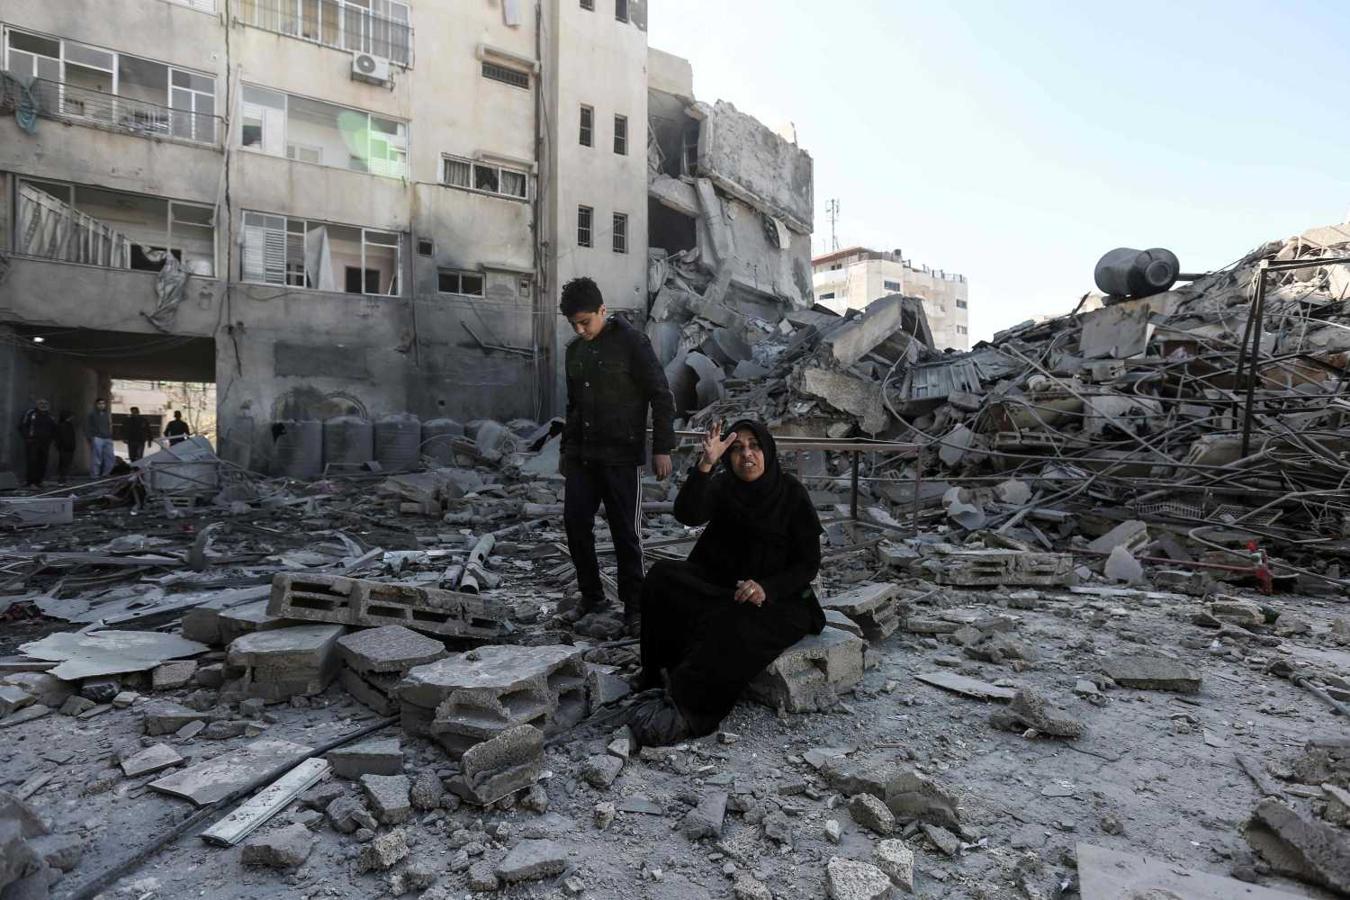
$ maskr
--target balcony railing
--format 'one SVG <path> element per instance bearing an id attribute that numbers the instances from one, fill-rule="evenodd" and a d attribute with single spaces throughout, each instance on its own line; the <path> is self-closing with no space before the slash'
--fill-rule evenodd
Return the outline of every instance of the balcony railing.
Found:
<path id="1" fill-rule="evenodd" d="M 91 89 L 44 79 L 35 79 L 30 87 L 38 105 L 38 114 L 46 118 L 104 127 L 127 133 L 149 137 L 163 137 L 216 146 L 223 131 L 220 117 L 184 109 L 178 109 L 142 100 L 114 95 Z"/>
<path id="2" fill-rule="evenodd" d="M 407 21 L 389 17 L 343 0 L 235 0 L 236 15 L 243 22 L 254 27 L 311 41 L 330 47 L 382 57 L 403 66 L 412 66 L 413 30 Z"/>

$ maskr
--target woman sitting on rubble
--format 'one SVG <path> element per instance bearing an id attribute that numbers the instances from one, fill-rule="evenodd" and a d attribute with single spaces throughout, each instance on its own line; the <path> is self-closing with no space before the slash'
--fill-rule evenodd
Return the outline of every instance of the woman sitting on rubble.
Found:
<path id="1" fill-rule="evenodd" d="M 820 633 L 826 619 L 811 586 L 821 563 L 819 520 L 807 491 L 797 479 L 781 471 L 772 435 L 760 423 L 742 419 L 723 435 L 719 421 L 703 437 L 701 457 L 683 485 L 674 505 L 674 517 L 687 526 L 707 525 L 686 562 L 657 562 L 646 575 L 642 599 L 641 651 L 642 671 L 638 688 L 649 694 L 639 698 L 628 719 L 639 745 L 665 745 L 714 732 L 746 685 L 784 650 L 808 634 Z"/>

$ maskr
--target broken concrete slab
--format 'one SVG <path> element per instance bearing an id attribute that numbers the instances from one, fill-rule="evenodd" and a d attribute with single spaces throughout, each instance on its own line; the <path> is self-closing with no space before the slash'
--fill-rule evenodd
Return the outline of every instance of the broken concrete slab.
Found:
<path id="1" fill-rule="evenodd" d="M 1138 520 L 1128 520 L 1117 525 L 1105 534 L 1088 543 L 1088 550 L 1099 553 L 1109 553 L 1117 547 L 1123 547 L 1131 553 L 1138 553 L 1149 541 L 1149 532 L 1145 523 Z"/>
<path id="2" fill-rule="evenodd" d="M 861 827 L 883 837 L 890 835 L 894 830 L 896 824 L 894 815 L 879 798 L 869 793 L 855 795 L 849 799 L 848 808 L 853 820 Z"/>
<path id="3" fill-rule="evenodd" d="M 532 785 L 542 773 L 544 733 L 531 725 L 521 725 L 503 731 L 491 739 L 470 747 L 460 758 L 461 773 L 453 777 L 448 786 L 462 800 L 482 806 L 487 806 L 502 798 Z"/>
<path id="4" fill-rule="evenodd" d="M 1258 804 L 1245 827 L 1244 833 L 1248 843 L 1276 872 L 1324 886 L 1343 894 L 1350 893 L 1350 839 L 1344 831 L 1326 823 L 1303 819 L 1295 810 L 1277 800 L 1265 799 Z"/>
<path id="5" fill-rule="evenodd" d="M 773 708 L 781 708 L 794 713 L 807 712 L 830 708 L 837 702 L 839 695 L 853 689 L 863 677 L 866 642 L 844 631 L 828 627 L 818 635 L 809 635 L 786 650 L 750 683 L 746 691 L 748 696 Z"/>
<path id="6" fill-rule="evenodd" d="M 409 849 L 404 831 L 400 829 L 396 829 L 378 836 L 363 846 L 357 859 L 357 872 L 388 870 L 408 855 Z"/>
<path id="7" fill-rule="evenodd" d="M 902 840 L 889 839 L 878 842 L 874 849 L 874 864 L 888 875 L 894 885 L 907 893 L 913 893 L 914 867 L 914 853 Z"/>
<path id="8" fill-rule="evenodd" d="M 973 699 L 986 700 L 1011 701 L 1017 694 L 1016 689 L 997 686 L 974 678 L 947 671 L 915 674 L 917 680 Z"/>
<path id="9" fill-rule="evenodd" d="M 1018 691 L 1008 708 L 995 711 L 991 716 L 991 724 L 997 728 L 1014 731 L 1024 731 L 1030 728 L 1040 734 L 1053 737 L 1074 738 L 1080 737 L 1084 731 L 1082 723 L 1063 712 L 1050 706 L 1047 699 L 1033 690 L 1025 688 Z"/>
<path id="10" fill-rule="evenodd" d="M 403 774 L 404 756 L 398 738 L 371 738 L 366 740 L 336 748 L 324 755 L 331 766 L 334 774 L 340 777 L 355 780 L 364 775 L 393 776 Z"/>
<path id="11" fill-rule="evenodd" d="M 192 722 L 209 722 L 210 715 L 170 701 L 158 700 L 144 704 L 141 708 L 143 728 L 146 735 L 153 736 L 173 734 Z"/>
<path id="12" fill-rule="evenodd" d="M 63 632 L 49 635 L 41 640 L 20 645 L 20 652 L 36 659 L 60 662 L 48 674 L 64 681 L 78 681 L 82 679 L 150 670 L 168 660 L 199 655 L 210 650 L 206 645 L 173 635 L 156 632 L 107 630 L 95 632 Z"/>
<path id="13" fill-rule="evenodd" d="M 183 757 L 171 747 L 158 742 L 121 761 L 121 766 L 125 775 L 131 778 L 154 773 L 183 763 Z"/>
<path id="14" fill-rule="evenodd" d="M 340 637 L 337 642 L 339 655 L 345 664 L 362 673 L 405 673 L 409 668 L 434 662 L 449 655 L 443 642 L 418 633 L 399 624 L 366 629 Z"/>
<path id="15" fill-rule="evenodd" d="M 890 416 L 885 407 L 880 384 L 838 371 L 816 367 L 805 367 L 798 372 L 796 387 L 802 394 L 820 399 L 836 410 L 849 414 L 857 419 L 859 428 L 867 434 L 874 435 L 885 429 L 890 422 Z"/>
<path id="16" fill-rule="evenodd" d="M 892 583 L 873 583 L 856 586 L 845 592 L 822 600 L 820 605 L 827 611 L 836 610 L 847 616 L 861 628 L 863 636 L 870 641 L 878 641 L 887 637 L 898 628 L 900 619 L 899 602 L 900 585 Z"/>
<path id="17" fill-rule="evenodd" d="M 313 752 L 313 748 L 283 740 L 264 738 L 211 759 L 171 774 L 149 784 L 152 790 L 186 799 L 198 806 L 205 806 L 224 798 L 238 788 L 254 780 L 260 773 L 275 772 L 279 773 L 299 763 Z"/>
<path id="18" fill-rule="evenodd" d="M 1153 652 L 1142 651 L 1115 655 L 1102 662 L 1102 671 L 1120 686 L 1142 689 L 1171 691 L 1181 693 L 1197 693 L 1201 686 L 1201 674 L 1178 659 Z"/>
<path id="19" fill-rule="evenodd" d="M 962 586 L 1038 586 L 1067 586 L 1076 582 L 1072 554 L 1042 553 L 996 549 L 981 549 L 949 553 L 930 561 L 934 566 L 934 579 L 938 584 Z"/>
<path id="20" fill-rule="evenodd" d="M 1081 842 L 1076 847 L 1077 868 L 1080 880 L 1080 896 L 1100 900 L 1133 900 L 1144 897 L 1183 897 L 1189 900 L 1293 900 L 1297 895 L 1191 869 L 1182 868 L 1172 861 L 1152 858 L 1141 854 L 1121 852 Z"/>
<path id="21" fill-rule="evenodd" d="M 1103 573 L 1105 577 L 1112 580 L 1129 584 L 1137 584 L 1144 581 L 1144 571 L 1142 566 L 1125 546 L 1116 546 L 1109 554 L 1103 566 Z"/>
<path id="22" fill-rule="evenodd" d="M 587 671 L 582 648 L 560 645 L 531 646 L 489 645 L 410 670 L 398 689 L 403 728 L 416 736 L 432 736 L 455 759 L 470 747 L 518 724 L 533 724 L 549 734 L 573 726 L 588 713 Z"/>
<path id="23" fill-rule="evenodd" d="M 495 868 L 494 874 L 507 884 L 547 878 L 563 873 L 567 866 L 567 851 L 562 845 L 548 839 L 525 839 L 518 843 Z"/>
<path id="24" fill-rule="evenodd" d="M 828 896 L 833 900 L 885 900 L 894 896 L 893 884 L 887 874 L 871 864 L 832 856 L 826 866 Z"/>
<path id="25" fill-rule="evenodd" d="M 821 773 L 831 787 L 848 796 L 869 794 L 883 801 L 889 810 L 898 818 L 914 819 L 953 828 L 958 827 L 959 817 L 958 802 L 955 797 L 904 763 L 885 755 L 872 754 L 855 759 L 840 756 L 828 758 L 820 768 Z"/>
<path id="26" fill-rule="evenodd" d="M 686 814 L 681 824 L 681 832 L 690 840 L 695 841 L 707 838 L 716 838 L 721 836 L 729 797 L 727 793 L 718 790 L 702 795 L 697 805 Z"/>
<path id="27" fill-rule="evenodd" d="M 152 690 L 169 690 L 181 688 L 193 681 L 197 668 L 197 663 L 192 660 L 170 662 L 159 665 L 151 672 Z"/>
<path id="28" fill-rule="evenodd" d="M 25 690 L 16 685 L 0 685 L 0 717 L 3 717 L 36 703 L 37 698 Z"/>
<path id="29" fill-rule="evenodd" d="M 906 315 L 913 317 L 912 307 L 921 305 L 920 300 L 893 295 L 871 302 L 864 314 L 848 321 L 821 341 L 821 346 L 827 348 L 834 361 L 845 367 L 854 365 L 868 353 L 904 327 Z"/>
<path id="30" fill-rule="evenodd" d="M 412 807 L 410 798 L 411 782 L 407 776 L 400 774 L 387 776 L 379 775 L 361 775 L 359 781 L 369 805 L 376 820 L 385 825 L 397 825 L 406 821 L 412 816 Z"/>

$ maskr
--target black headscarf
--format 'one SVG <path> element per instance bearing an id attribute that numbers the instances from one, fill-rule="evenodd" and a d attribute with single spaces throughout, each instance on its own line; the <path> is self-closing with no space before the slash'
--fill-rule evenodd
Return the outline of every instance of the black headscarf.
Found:
<path id="1" fill-rule="evenodd" d="M 765 535 L 786 535 L 788 522 L 784 507 L 790 499 L 795 480 L 781 471 L 774 438 L 762 423 L 746 418 L 734 423 L 726 433 L 748 430 L 754 434 L 763 456 L 764 470 L 760 477 L 753 481 L 745 481 L 737 475 L 732 464 L 730 449 L 721 459 L 725 470 L 721 496 L 726 512 L 738 519 L 738 524 Z"/>

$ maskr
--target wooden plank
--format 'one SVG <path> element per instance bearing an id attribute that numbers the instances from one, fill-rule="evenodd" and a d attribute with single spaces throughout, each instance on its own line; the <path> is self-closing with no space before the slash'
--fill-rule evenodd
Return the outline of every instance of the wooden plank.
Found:
<path id="1" fill-rule="evenodd" d="M 328 774 L 331 765 L 323 758 L 312 758 L 304 761 L 220 820 L 200 835 L 206 842 L 219 846 L 233 846 L 242 840 L 277 813 L 286 808 L 293 800 Z"/>

